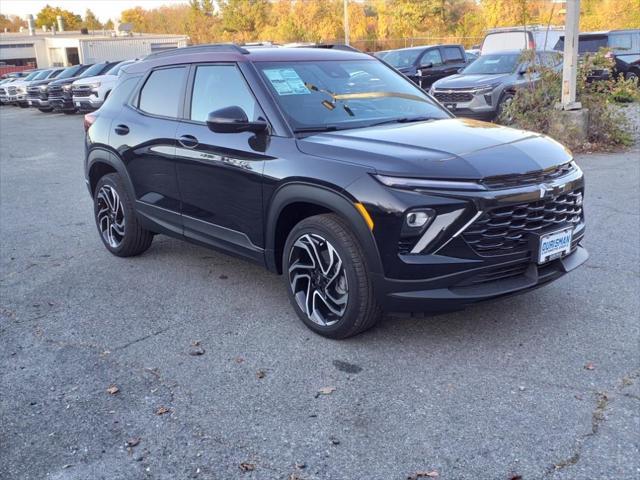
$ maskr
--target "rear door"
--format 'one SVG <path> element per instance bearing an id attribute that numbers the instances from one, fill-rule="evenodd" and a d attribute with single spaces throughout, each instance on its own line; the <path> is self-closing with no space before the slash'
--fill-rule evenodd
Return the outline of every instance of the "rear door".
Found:
<path id="1" fill-rule="evenodd" d="M 263 259 L 262 173 L 268 150 L 267 135 L 259 136 L 250 132 L 232 133 L 214 133 L 207 127 L 206 120 L 210 112 L 226 107 L 237 106 L 243 109 L 249 120 L 265 119 L 264 114 L 239 67 L 234 62 L 192 65 L 187 94 L 184 119 L 179 125 L 176 134 L 177 144 L 176 153 L 179 187 L 181 192 L 184 235 L 200 242 L 223 248 L 259 261 Z"/>
<path id="2" fill-rule="evenodd" d="M 466 64 L 466 60 L 464 50 L 458 46 L 441 46 L 440 48 L 442 57 L 444 62 L 443 77 L 452 75 L 458 72 L 459 69 L 463 68 Z"/>
<path id="3" fill-rule="evenodd" d="M 134 188 L 138 212 L 152 222 L 176 233 L 182 233 L 180 213 L 180 199 L 175 162 L 176 132 L 182 112 L 185 86 L 188 73 L 188 66 L 170 66 L 156 69 L 150 72 L 131 104 L 125 106 L 111 123 L 110 144 L 118 150 L 125 163 Z"/>

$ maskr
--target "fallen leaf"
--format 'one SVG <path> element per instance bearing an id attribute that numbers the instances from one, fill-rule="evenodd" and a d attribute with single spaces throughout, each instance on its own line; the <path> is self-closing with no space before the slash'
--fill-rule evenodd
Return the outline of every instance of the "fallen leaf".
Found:
<path id="1" fill-rule="evenodd" d="M 140 443 L 141 439 L 140 437 L 133 437 L 127 441 L 127 446 L 130 447 L 134 447 L 138 445 Z"/>
<path id="2" fill-rule="evenodd" d="M 323 387 L 319 389 L 316 395 L 316 399 L 317 398 L 321 395 L 329 395 L 333 393 L 336 389 L 337 388 L 329 386 L 327 387 Z"/>
<path id="3" fill-rule="evenodd" d="M 239 356 L 237 357 L 235 357 L 235 362 L 239 364 L 244 362 L 244 358 L 243 358 Z"/>
<path id="4" fill-rule="evenodd" d="M 202 347 L 201 347 L 199 342 L 195 342 L 198 344 L 192 344 L 188 352 L 189 355 L 194 356 L 200 356 L 204 354 L 206 350 Z"/>
<path id="5" fill-rule="evenodd" d="M 258 370 L 256 373 L 256 377 L 259 379 L 263 379 L 266 375 L 266 373 L 262 370 Z"/>
<path id="6" fill-rule="evenodd" d="M 110 385 L 106 390 L 106 392 L 112 395 L 114 395 L 118 393 L 119 392 L 119 388 L 114 384 L 112 385 Z"/>
<path id="7" fill-rule="evenodd" d="M 66 464 L 62 466 L 62 469 L 67 469 L 75 465 L 71 464 Z"/>
<path id="8" fill-rule="evenodd" d="M 416 480 L 419 478 L 435 478 L 439 476 L 439 473 L 435 470 L 431 470 L 433 471 L 420 471 L 416 472 L 408 477 L 407 476 L 407 480 Z"/>
<path id="9" fill-rule="evenodd" d="M 171 411 L 170 409 L 164 406 L 160 406 L 156 409 L 155 414 L 158 415 L 162 415 L 168 413 L 172 412 Z"/>
<path id="10" fill-rule="evenodd" d="M 589 362 L 583 367 L 588 370 L 593 370 L 595 369 L 595 365 L 591 362 Z"/>
<path id="11" fill-rule="evenodd" d="M 252 471 L 256 468 L 255 464 L 250 463 L 246 462 L 242 462 L 239 466 L 240 470 L 244 472 L 248 471 Z"/>
<path id="12" fill-rule="evenodd" d="M 200 341 L 196 340 L 197 341 L 194 341 L 190 344 L 193 346 L 200 346 Z"/>
<path id="13" fill-rule="evenodd" d="M 517 474 L 512 474 L 509 476 L 509 480 L 523 480 L 523 477 L 521 475 Z"/>

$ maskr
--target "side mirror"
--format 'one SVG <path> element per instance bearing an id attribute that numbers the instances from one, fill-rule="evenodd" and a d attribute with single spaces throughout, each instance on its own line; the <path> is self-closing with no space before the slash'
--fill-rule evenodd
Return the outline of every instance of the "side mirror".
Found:
<path id="1" fill-rule="evenodd" d="M 214 111 L 209 114 L 206 122 L 209 129 L 216 133 L 234 133 L 247 132 L 260 133 L 266 131 L 268 127 L 267 121 L 249 121 L 247 115 L 241 107 L 237 106 L 231 106 L 220 109 Z"/>
<path id="2" fill-rule="evenodd" d="M 428 62 L 426 63 L 421 65 L 420 68 L 431 68 L 433 67 L 433 63 L 432 62 Z"/>

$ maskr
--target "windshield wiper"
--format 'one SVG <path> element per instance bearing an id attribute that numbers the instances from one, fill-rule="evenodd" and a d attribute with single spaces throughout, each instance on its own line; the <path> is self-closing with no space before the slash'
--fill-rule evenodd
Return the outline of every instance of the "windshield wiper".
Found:
<path id="1" fill-rule="evenodd" d="M 303 127 L 294 129 L 294 133 L 307 133 L 312 132 L 310 133 L 319 132 L 326 132 L 337 131 L 339 127 L 333 126 L 315 126 L 311 127 Z"/>
<path id="2" fill-rule="evenodd" d="M 410 123 L 426 121 L 434 120 L 436 117 L 422 116 L 417 116 L 415 117 L 405 117 L 390 119 L 370 124 L 368 127 L 382 125 L 386 124 L 401 123 Z"/>

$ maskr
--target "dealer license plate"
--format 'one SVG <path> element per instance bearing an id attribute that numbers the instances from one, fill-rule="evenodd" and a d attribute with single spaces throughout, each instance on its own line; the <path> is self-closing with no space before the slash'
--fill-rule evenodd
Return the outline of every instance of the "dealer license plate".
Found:
<path id="1" fill-rule="evenodd" d="M 445 107 L 451 111 L 455 111 L 457 107 L 457 104 L 455 103 L 444 103 Z"/>
<path id="2" fill-rule="evenodd" d="M 566 255 L 570 253 L 573 228 L 568 228 L 541 236 L 540 243 L 538 263 L 540 264 L 548 262 Z"/>
<path id="3" fill-rule="evenodd" d="M 29 100 L 28 103 L 29 105 L 33 105 L 33 101 Z"/>
<path id="4" fill-rule="evenodd" d="M 81 106 L 81 102 L 76 102 L 76 106 L 79 107 Z"/>

